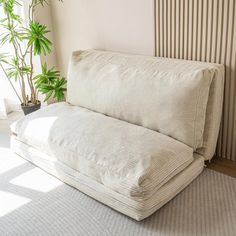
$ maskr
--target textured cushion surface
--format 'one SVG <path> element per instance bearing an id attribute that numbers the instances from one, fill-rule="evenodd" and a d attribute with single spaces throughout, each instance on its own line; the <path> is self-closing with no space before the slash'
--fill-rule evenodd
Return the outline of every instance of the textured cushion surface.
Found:
<path id="1" fill-rule="evenodd" d="M 15 123 L 11 126 L 12 132 L 16 134 L 19 140 L 49 155 L 51 158 L 61 162 L 111 189 L 124 195 L 138 200 L 142 200 L 150 197 L 159 188 L 193 161 L 193 150 L 186 145 L 169 137 L 154 131 L 122 121 L 94 112 L 78 107 L 69 105 L 68 103 L 58 103 L 47 107 L 33 113 L 23 118 Z"/>
<path id="2" fill-rule="evenodd" d="M 73 105 L 77 105 L 123 120 L 146 127 L 172 137 L 190 146 L 195 150 L 203 145 L 203 137 L 206 109 L 211 81 L 214 75 L 215 69 L 208 66 L 203 63 L 198 63 L 190 61 L 168 59 L 130 55 L 108 52 L 90 50 L 86 51 L 81 51 L 73 53 L 68 75 L 68 90 L 67 101 Z"/>

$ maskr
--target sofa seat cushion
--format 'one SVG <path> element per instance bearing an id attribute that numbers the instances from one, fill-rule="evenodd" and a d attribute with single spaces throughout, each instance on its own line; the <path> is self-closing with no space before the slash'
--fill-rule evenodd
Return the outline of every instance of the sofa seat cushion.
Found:
<path id="1" fill-rule="evenodd" d="M 109 188 L 126 196 L 139 200 L 147 199 L 164 184 L 173 177 L 189 165 L 193 160 L 193 150 L 188 146 L 167 136 L 143 127 L 135 125 L 75 106 L 63 102 L 51 105 L 22 118 L 11 126 L 12 132 L 16 135 L 17 139 L 43 152 L 52 158 L 65 164 L 77 171 L 93 179 Z"/>

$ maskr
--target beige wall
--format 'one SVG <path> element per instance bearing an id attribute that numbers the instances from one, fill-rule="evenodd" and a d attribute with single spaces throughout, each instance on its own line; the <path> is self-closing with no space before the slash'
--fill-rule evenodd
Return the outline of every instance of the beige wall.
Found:
<path id="1" fill-rule="evenodd" d="M 53 22 L 53 29 L 56 46 L 56 48 L 58 67 L 66 76 L 69 57 L 74 50 L 91 48 L 133 53 L 148 55 L 154 55 L 154 13 L 153 0 L 83 0 L 67 0 L 62 4 L 55 0 L 51 1 Z"/>

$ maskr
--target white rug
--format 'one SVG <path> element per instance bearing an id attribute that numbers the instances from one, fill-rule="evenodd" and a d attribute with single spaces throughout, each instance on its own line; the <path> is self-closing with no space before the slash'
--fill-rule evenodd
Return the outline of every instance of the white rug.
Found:
<path id="1" fill-rule="evenodd" d="M 137 222 L 109 208 L 78 191 L 73 188 L 68 186 L 12 153 L 9 149 L 9 131 L 7 122 L 0 121 L 0 235 L 24 236 L 45 235 L 66 235 L 92 236 L 96 235 L 101 236 L 105 235 L 110 236 L 117 235 L 124 236 L 235 236 L 236 234 L 236 179 L 221 174 L 207 169 L 188 187 L 170 202 L 163 207 L 153 215 L 142 222 Z"/>

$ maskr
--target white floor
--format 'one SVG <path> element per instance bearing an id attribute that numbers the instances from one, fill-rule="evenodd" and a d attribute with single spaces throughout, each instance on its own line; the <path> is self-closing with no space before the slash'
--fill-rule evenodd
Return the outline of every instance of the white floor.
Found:
<path id="1" fill-rule="evenodd" d="M 100 236 L 106 235 L 111 236 L 115 235 L 122 236 L 205 236 L 236 236 L 236 179 L 229 177 L 207 169 L 189 186 L 181 193 L 152 216 L 141 222 L 137 222 L 109 208 L 47 174 L 43 171 L 11 152 L 10 147 L 10 131 L 9 124 L 22 115 L 18 113 L 14 113 L 9 116 L 9 120 L 0 120 L 0 236 L 11 235 L 9 236 L 59 235 Z"/>

